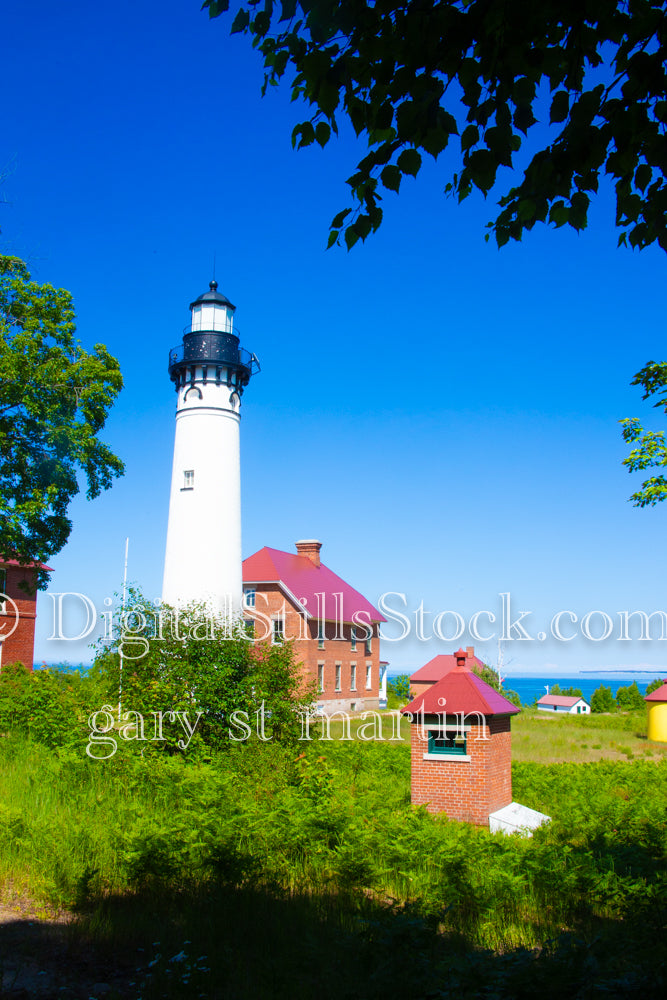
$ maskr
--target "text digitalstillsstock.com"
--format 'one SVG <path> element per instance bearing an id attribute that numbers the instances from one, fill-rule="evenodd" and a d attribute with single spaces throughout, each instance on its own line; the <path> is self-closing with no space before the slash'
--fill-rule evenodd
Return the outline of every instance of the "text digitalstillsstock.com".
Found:
<path id="1" fill-rule="evenodd" d="M 513 611 L 511 593 L 498 593 L 499 605 L 496 611 L 480 610 L 466 618 L 455 610 L 429 611 L 422 600 L 414 609 L 409 609 L 406 594 L 388 591 L 380 596 L 377 607 L 386 620 L 380 627 L 378 635 L 385 642 L 400 642 L 412 636 L 423 643 L 433 639 L 453 644 L 467 638 L 474 641 L 530 642 L 551 639 L 561 642 L 569 642 L 579 637 L 596 643 L 611 639 L 619 641 L 667 641 L 667 611 L 657 610 L 650 613 L 641 610 L 608 612 L 596 609 L 579 615 L 572 610 L 560 610 L 551 616 L 545 629 L 538 629 L 532 624 L 533 611 Z M 261 592 L 254 593 L 250 604 L 246 593 L 243 603 L 244 618 L 231 612 L 231 600 L 220 611 L 203 606 L 194 617 L 191 609 L 155 608 L 137 604 L 114 611 L 112 598 L 105 598 L 106 609 L 100 613 L 89 596 L 76 592 L 48 595 L 52 602 L 52 629 L 48 639 L 74 642 L 89 638 L 101 627 L 103 642 L 120 642 L 125 659 L 140 659 L 148 652 L 148 639 L 207 640 L 242 637 L 258 643 L 274 639 L 276 619 L 284 621 L 292 606 L 284 602 L 282 609 L 268 613 L 267 595 Z M 343 593 L 315 594 L 316 606 L 310 611 L 305 598 L 299 603 L 298 632 L 284 637 L 286 641 L 311 638 L 311 623 L 315 621 L 320 635 L 333 641 L 346 639 L 345 625 L 353 625 L 360 641 L 373 636 L 373 624 L 367 610 L 357 610 L 347 616 Z M 66 612 L 85 615 L 85 623 L 75 631 L 67 628 Z M 247 630 L 249 617 L 254 631 Z"/>
<path id="2" fill-rule="evenodd" d="M 170 739 L 165 733 L 165 725 L 176 724 L 184 734 L 170 741 L 181 750 L 187 750 L 204 713 L 197 711 L 193 722 L 187 711 L 150 711 L 146 713 L 122 710 L 106 704 L 88 717 L 89 739 L 85 752 L 94 760 L 104 760 L 113 757 L 118 749 L 118 741 L 161 743 Z M 468 713 L 460 712 L 447 716 L 445 698 L 438 700 L 442 712 L 435 716 L 428 714 L 428 725 L 422 705 L 416 713 L 395 710 L 384 714 L 371 710 L 359 714 L 356 739 L 363 741 L 405 741 L 401 731 L 401 717 L 416 723 L 418 738 L 427 744 L 430 732 L 446 733 L 452 739 L 462 738 L 471 730 L 471 719 L 474 724 L 474 739 L 488 741 L 485 715 L 477 712 Z M 341 710 L 329 714 L 304 711 L 296 713 L 300 726 L 299 741 L 332 741 L 331 722 L 338 719 L 342 724 L 340 740 L 352 740 L 350 714 Z M 254 733 L 261 742 L 270 742 L 273 736 L 265 730 L 270 714 L 263 700 L 260 707 L 252 714 L 244 710 L 236 709 L 230 713 L 226 739 L 235 744 L 249 740 Z M 313 736 L 313 729 L 319 726 L 319 731 Z"/>

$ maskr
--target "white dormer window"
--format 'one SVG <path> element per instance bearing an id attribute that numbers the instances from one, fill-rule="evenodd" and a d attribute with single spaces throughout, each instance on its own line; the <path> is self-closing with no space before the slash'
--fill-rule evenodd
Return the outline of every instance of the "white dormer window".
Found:
<path id="1" fill-rule="evenodd" d="M 246 608 L 254 608 L 256 605 L 256 591 L 254 587 L 244 587 L 244 604 Z"/>
<path id="2" fill-rule="evenodd" d="M 194 470 L 185 470 L 184 473 L 183 489 L 190 490 L 194 488 Z"/>

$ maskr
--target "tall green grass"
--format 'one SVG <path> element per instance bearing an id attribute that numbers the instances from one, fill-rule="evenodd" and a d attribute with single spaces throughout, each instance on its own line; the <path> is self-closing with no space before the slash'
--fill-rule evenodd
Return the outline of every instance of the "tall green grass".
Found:
<path id="1" fill-rule="evenodd" d="M 69 751 L 56 752 L 21 740 L 5 739 L 0 745 L 0 875 L 8 893 L 23 892 L 57 907 L 76 907 L 106 896 L 164 889 L 180 891 L 197 886 L 249 886 L 293 892 L 356 892 L 409 905 L 414 912 L 477 946 L 499 950 L 540 945 L 565 928 L 588 933 L 600 919 L 630 919 L 640 909 L 649 922 L 660 911 L 659 892 L 664 891 L 667 842 L 667 766 L 650 762 L 550 766 L 521 764 L 514 767 L 515 798 L 552 816 L 554 821 L 530 839 L 508 838 L 430 815 L 409 805 L 409 760 L 400 747 L 362 743 L 320 745 L 298 759 L 278 746 L 250 744 L 207 763 L 189 763 L 180 757 L 118 755 L 107 762 L 95 762 Z"/>

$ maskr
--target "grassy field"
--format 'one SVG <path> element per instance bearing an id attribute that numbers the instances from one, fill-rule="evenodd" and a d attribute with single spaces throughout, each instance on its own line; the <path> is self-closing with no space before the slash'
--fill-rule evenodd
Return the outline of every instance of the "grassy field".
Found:
<path id="1" fill-rule="evenodd" d="M 110 762 L 93 761 L 76 749 L 54 749 L 17 737 L 0 738 L 0 980 L 0 997 L 91 1000 L 312 1000 L 399 1000 L 503 1000 L 622 997 L 650 1000 L 666 993 L 664 942 L 667 919 L 667 747 L 646 742 L 644 713 L 554 718 L 526 710 L 513 720 L 514 798 L 553 817 L 527 841 L 448 821 L 410 806 L 409 725 L 404 722 L 398 735 L 387 716 L 383 742 L 344 741 L 341 722 L 331 725 L 331 739 L 296 746 L 246 744 L 226 753 L 188 757 L 124 747 Z M 363 721 L 352 721 L 353 738 Z"/>
<path id="2" fill-rule="evenodd" d="M 646 734 L 646 712 L 642 710 L 624 713 L 580 715 L 553 715 L 525 708 L 512 722 L 512 747 L 514 760 L 547 763 L 573 762 L 578 763 L 603 760 L 664 759 L 667 754 L 667 744 L 648 741 Z"/>
<path id="3" fill-rule="evenodd" d="M 609 714 L 573 715 L 553 715 L 525 707 L 512 721 L 512 755 L 515 762 L 553 763 L 651 759 L 660 760 L 667 757 L 667 744 L 648 741 L 646 734 L 646 712 L 642 710 Z M 395 713 L 382 713 L 382 740 L 408 749 L 410 744 L 410 723 L 403 718 L 400 722 L 400 741 L 398 723 Z M 338 741 L 343 737 L 343 722 L 334 719 L 330 727 L 331 739 Z M 354 738 L 363 722 L 359 717 L 353 717 L 350 727 L 350 735 Z M 313 724 L 312 733 L 315 741 L 327 733 L 322 724 Z"/>

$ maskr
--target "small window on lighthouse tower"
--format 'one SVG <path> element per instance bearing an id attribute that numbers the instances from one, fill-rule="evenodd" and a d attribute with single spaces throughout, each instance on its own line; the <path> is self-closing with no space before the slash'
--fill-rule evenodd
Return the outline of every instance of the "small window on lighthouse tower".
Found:
<path id="1" fill-rule="evenodd" d="M 194 470 L 184 470 L 184 476 L 183 489 L 194 489 Z"/>

